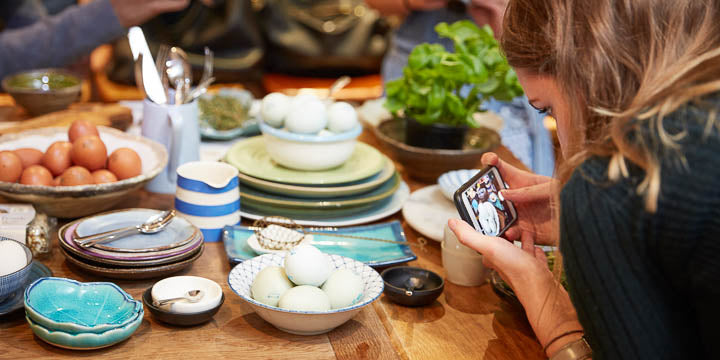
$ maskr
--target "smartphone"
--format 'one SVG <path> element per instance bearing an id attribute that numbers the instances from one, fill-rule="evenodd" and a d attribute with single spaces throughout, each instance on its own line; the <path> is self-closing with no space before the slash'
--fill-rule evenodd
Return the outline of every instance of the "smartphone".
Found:
<path id="1" fill-rule="evenodd" d="M 499 191 L 507 187 L 496 167 L 490 166 L 480 171 L 456 191 L 454 195 L 454 202 L 461 218 L 484 235 L 493 236 L 501 236 L 508 228 L 514 224 L 517 218 L 517 212 L 512 202 L 504 199 Z"/>

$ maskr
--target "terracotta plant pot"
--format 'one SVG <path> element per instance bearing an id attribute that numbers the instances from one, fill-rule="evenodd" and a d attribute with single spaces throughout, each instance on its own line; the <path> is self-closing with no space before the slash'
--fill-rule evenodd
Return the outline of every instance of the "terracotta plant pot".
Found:
<path id="1" fill-rule="evenodd" d="M 468 130 L 468 126 L 453 126 L 442 124 L 438 124 L 424 125 L 411 118 L 405 118 L 406 126 L 405 130 L 406 134 L 406 144 L 423 148 L 442 149 L 451 149 L 458 150 L 463 148 L 465 136 Z"/>

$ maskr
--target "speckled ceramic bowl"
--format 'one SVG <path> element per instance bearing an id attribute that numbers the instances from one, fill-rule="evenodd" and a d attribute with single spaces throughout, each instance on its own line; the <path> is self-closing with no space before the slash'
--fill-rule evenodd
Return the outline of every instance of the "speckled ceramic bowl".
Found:
<path id="1" fill-rule="evenodd" d="M 444 196 L 451 201 L 453 201 L 454 193 L 458 189 L 480 171 L 479 169 L 462 169 L 460 170 L 455 170 L 444 173 L 438 178 L 437 182 L 440 189 Z"/>
<path id="2" fill-rule="evenodd" d="M 23 107 L 32 115 L 39 115 L 51 112 L 65 109 L 80 97 L 81 91 L 81 82 L 79 78 L 61 69 L 40 69 L 22 72 L 10 75 L 4 78 L 2 82 L 3 89 L 11 95 L 17 104 Z"/>
<path id="3" fill-rule="evenodd" d="M 327 311 L 303 311 L 289 310 L 267 305 L 254 300 L 251 296 L 251 285 L 257 274 L 267 266 L 283 266 L 285 254 L 266 254 L 244 261 L 231 270 L 228 279 L 231 289 L 253 308 L 259 316 L 281 330 L 290 333 L 301 335 L 314 335 L 328 332 L 348 321 L 364 307 L 375 301 L 383 291 L 383 280 L 377 272 L 369 266 L 363 263 L 346 257 L 335 255 L 328 255 L 334 269 L 349 269 L 361 276 L 364 286 L 362 300 L 358 303 L 348 307 Z"/>
<path id="4" fill-rule="evenodd" d="M 160 173 L 167 163 L 168 155 L 163 145 L 143 137 L 128 134 L 115 129 L 104 127 L 98 127 L 101 138 L 105 144 L 109 154 L 116 149 L 122 147 L 127 147 L 136 151 L 142 157 L 142 175 L 112 183 L 75 186 L 43 186 L 4 182 L 0 181 L 0 196 L 20 202 L 33 204 L 37 210 L 51 216 L 63 218 L 75 218 L 104 211 L 112 207 L 124 198 L 129 193 L 142 187 L 149 181 Z M 53 127 L 27 131 L 19 133 L 0 136 L 0 151 L 28 147 L 37 149 L 44 152 L 54 141 L 67 141 L 67 127 Z"/>
<path id="5" fill-rule="evenodd" d="M 100 334 L 115 329 L 125 327 L 136 320 L 143 312 L 143 305 L 113 283 L 103 282 L 82 283 L 71 279 L 48 277 L 37 280 L 26 289 L 24 301 L 27 316 L 35 323 L 50 331 L 59 331 L 71 334 L 90 333 Z"/>

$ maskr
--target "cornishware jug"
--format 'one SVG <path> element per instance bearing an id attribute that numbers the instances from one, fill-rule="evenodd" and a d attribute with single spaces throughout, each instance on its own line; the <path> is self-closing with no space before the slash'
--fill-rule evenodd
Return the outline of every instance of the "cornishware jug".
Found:
<path id="1" fill-rule="evenodd" d="M 228 164 L 217 162 L 205 162 L 199 161 L 184 164 L 177 168 L 177 185 L 175 201 L 175 208 L 179 216 L 182 216 L 194 225 L 201 229 L 205 242 L 215 242 L 221 239 L 223 227 L 227 225 L 237 225 L 240 221 L 240 204 L 238 174 L 238 169 Z"/>
<path id="2" fill-rule="evenodd" d="M 197 101 L 179 105 L 156 104 L 146 98 L 143 104 L 143 119 L 141 127 L 142 135 L 163 144 L 168 149 L 169 159 L 168 164 L 165 169 L 146 186 L 147 191 L 162 193 L 174 193 L 176 186 L 176 169 L 181 165 L 188 162 L 199 160 L 200 138 L 198 120 L 198 106 Z"/>

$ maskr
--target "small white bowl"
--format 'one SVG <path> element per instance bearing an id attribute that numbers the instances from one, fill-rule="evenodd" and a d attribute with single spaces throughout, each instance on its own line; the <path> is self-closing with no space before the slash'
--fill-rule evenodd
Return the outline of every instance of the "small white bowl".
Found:
<path id="1" fill-rule="evenodd" d="M 455 201 L 453 199 L 455 191 L 460 188 L 463 184 L 469 180 L 481 170 L 478 169 L 464 169 L 460 170 L 455 170 L 444 173 L 438 178 L 437 182 L 440 188 L 443 195 L 451 201 Z"/>
<path id="2" fill-rule="evenodd" d="M 322 131 L 318 135 L 296 134 L 283 129 L 278 129 L 261 122 L 260 129 L 263 134 L 266 144 L 266 148 L 271 158 L 280 165 L 296 170 L 315 171 L 324 170 L 339 166 L 349 159 L 355 150 L 356 139 L 362 131 L 362 126 L 359 124 L 347 132 L 336 134 L 326 131 Z"/>
<path id="3" fill-rule="evenodd" d="M 193 303 L 182 301 L 163 306 L 162 308 L 174 313 L 183 314 L 193 314 L 209 310 L 216 307 L 220 303 L 222 296 L 222 289 L 216 282 L 202 277 L 192 276 L 177 276 L 164 279 L 156 283 L 153 287 L 151 291 L 153 302 L 160 300 L 174 298 L 184 296 L 188 291 L 195 290 L 202 290 L 204 294 L 200 301 Z"/>
<path id="4" fill-rule="evenodd" d="M 348 307 L 326 311 L 303 311 L 289 310 L 271 306 L 258 302 L 251 297 L 251 285 L 256 275 L 264 268 L 270 266 L 283 266 L 285 254 L 266 254 L 244 261 L 232 269 L 228 277 L 228 282 L 231 288 L 243 300 L 248 303 L 259 316 L 281 330 L 289 333 L 301 335 L 315 335 L 328 332 L 348 321 L 364 307 L 372 303 L 383 293 L 384 283 L 379 273 L 364 263 L 345 257 L 337 255 L 328 255 L 334 269 L 349 269 L 361 276 L 363 283 L 363 299 L 358 303 Z"/>

